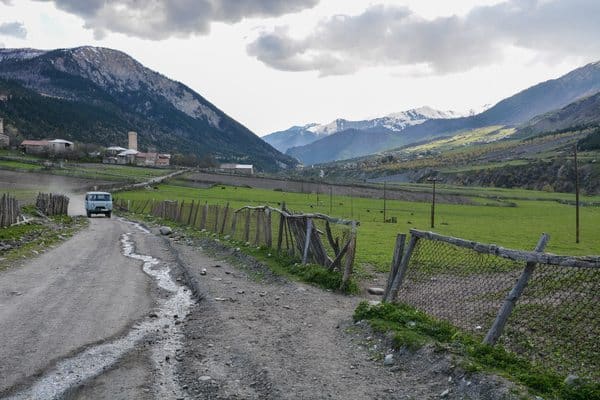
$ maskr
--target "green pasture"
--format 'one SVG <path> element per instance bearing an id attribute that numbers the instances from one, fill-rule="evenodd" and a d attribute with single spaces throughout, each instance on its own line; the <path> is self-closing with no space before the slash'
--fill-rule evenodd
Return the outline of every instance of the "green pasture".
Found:
<path id="1" fill-rule="evenodd" d="M 112 181 L 139 182 L 171 173 L 175 169 L 159 169 L 124 165 L 92 164 L 74 164 L 65 162 L 62 167 L 45 167 L 41 164 L 32 163 L 26 161 L 35 161 L 35 159 L 25 159 L 24 157 L 23 162 L 16 159 L 6 160 L 7 159 L 0 160 L 0 169 L 4 169 L 25 172 L 43 172 L 58 175 L 75 177 L 85 179 L 103 180 Z"/>
<path id="2" fill-rule="evenodd" d="M 396 233 L 406 233 L 412 228 L 430 230 L 430 203 L 387 200 L 386 218 L 396 217 L 398 223 L 383 223 L 383 200 L 333 195 L 330 202 L 329 194 L 305 194 L 239 187 L 217 186 L 206 189 L 185 187 L 172 184 L 163 184 L 154 189 L 119 193 L 118 197 L 127 200 L 178 200 L 224 204 L 228 202 L 235 208 L 247 205 L 268 205 L 276 207 L 285 202 L 288 208 L 295 211 L 318 212 L 360 221 L 357 245 L 357 262 L 362 265 L 369 264 L 382 271 L 389 269 Z M 514 198 L 515 207 L 480 205 L 438 204 L 436 208 L 436 223 L 435 232 L 498 245 L 511 248 L 532 250 L 542 232 L 550 233 L 551 238 L 546 251 L 562 254 L 583 255 L 600 254 L 600 207 L 581 207 L 581 240 L 579 244 L 575 243 L 575 207 L 548 200 L 528 200 L 524 190 L 516 190 Z M 535 198 L 545 192 L 534 192 L 530 197 Z M 509 195 L 512 191 L 503 189 L 502 194 Z"/>

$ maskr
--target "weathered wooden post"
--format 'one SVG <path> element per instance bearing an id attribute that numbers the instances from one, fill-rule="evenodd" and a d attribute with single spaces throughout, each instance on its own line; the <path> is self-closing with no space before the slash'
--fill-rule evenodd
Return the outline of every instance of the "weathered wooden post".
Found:
<path id="1" fill-rule="evenodd" d="M 194 200 L 192 200 L 189 213 L 188 212 L 187 225 L 190 225 L 192 219 L 192 215 L 194 210 Z"/>
<path id="2" fill-rule="evenodd" d="M 537 265 L 535 262 L 528 262 L 526 265 L 524 270 L 517 282 L 507 296 L 496 318 L 483 341 L 484 344 L 494 345 L 502 333 L 508 319 L 517 301 L 523 292 Z M 540 238 L 534 250 L 534 251 L 542 253 L 549 239 L 549 235 L 543 233 Z"/>
<path id="3" fill-rule="evenodd" d="M 214 206 L 215 210 L 215 221 L 213 231 L 216 233 L 220 232 L 219 231 L 218 229 L 219 221 L 220 207 L 218 204 Z"/>
<path id="4" fill-rule="evenodd" d="M 230 235 L 232 239 L 235 239 L 236 227 L 238 214 L 237 212 L 233 212 L 232 217 L 231 231 Z"/>
<path id="5" fill-rule="evenodd" d="M 398 268 L 398 272 L 392 282 L 390 290 L 388 295 L 386 301 L 392 302 L 396 299 L 410 261 L 410 259 L 418 241 L 418 237 L 411 233 L 411 237 L 406 251 L 402 257 L 400 264 Z"/>
<path id="6" fill-rule="evenodd" d="M 202 215 L 201 224 L 200 229 L 206 229 L 206 221 L 208 213 L 208 207 L 209 207 L 207 202 L 205 202 L 205 204 L 203 208 Z"/>
<path id="7" fill-rule="evenodd" d="M 255 247 L 260 245 L 260 238 L 262 211 L 258 209 L 256 209 L 256 234 L 254 243 Z"/>
<path id="8" fill-rule="evenodd" d="M 308 260 L 308 254 L 311 237 L 312 229 L 312 219 L 310 218 L 306 218 L 306 235 L 304 243 L 304 247 L 302 260 L 302 264 L 306 265 Z"/>
<path id="9" fill-rule="evenodd" d="M 406 234 L 398 234 L 396 240 L 390 271 L 390 273 L 387 280 L 386 287 L 382 300 L 385 302 L 389 302 L 390 298 L 390 293 L 392 286 L 393 281 L 398 273 L 404 250 L 406 238 Z"/>
<path id="10" fill-rule="evenodd" d="M 347 289 L 349 281 L 351 277 L 353 269 L 353 265 L 356 251 L 356 228 L 357 226 L 356 221 L 352 221 L 350 239 L 348 243 L 348 247 L 344 271 L 343 273 L 342 282 L 340 289 L 343 290 Z"/>
<path id="11" fill-rule="evenodd" d="M 227 202 L 224 211 L 223 216 L 223 220 L 221 225 L 220 234 L 223 234 L 224 232 L 225 227 L 229 209 L 229 202 Z"/>
<path id="12" fill-rule="evenodd" d="M 247 244 L 249 242 L 250 228 L 251 209 L 246 209 L 246 215 L 244 231 L 244 240 Z"/>
<path id="13" fill-rule="evenodd" d="M 269 248 L 273 247 L 272 246 L 272 227 L 271 212 L 270 208 L 266 207 L 265 208 L 264 214 L 264 219 L 265 231 L 264 229 L 266 245 Z"/>
<path id="14" fill-rule="evenodd" d="M 281 251 L 282 244 L 285 224 L 285 218 L 283 209 L 285 209 L 285 202 L 282 202 L 282 212 L 280 213 L 279 226 L 278 232 L 277 247 L 277 254 L 279 255 Z"/>

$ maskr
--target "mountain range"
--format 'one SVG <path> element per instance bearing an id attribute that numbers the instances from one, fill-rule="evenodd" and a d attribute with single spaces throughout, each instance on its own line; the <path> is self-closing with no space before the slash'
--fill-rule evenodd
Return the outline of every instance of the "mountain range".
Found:
<path id="1" fill-rule="evenodd" d="M 349 130 L 360 131 L 381 129 L 387 132 L 399 132 L 410 126 L 420 124 L 430 119 L 447 119 L 461 117 L 466 115 L 451 111 L 441 111 L 426 106 L 390 114 L 382 117 L 364 120 L 351 121 L 344 119 L 337 119 L 327 124 L 322 124 L 312 123 L 302 126 L 294 126 L 286 130 L 272 133 L 261 138 L 283 153 L 293 147 L 297 147 L 306 145 L 336 133 Z"/>
<path id="2" fill-rule="evenodd" d="M 163 152 L 177 152 L 202 156 L 210 155 L 221 161 L 252 163 L 259 169 L 269 171 L 292 167 L 298 162 L 279 152 L 190 88 L 147 68 L 123 52 L 105 48 L 87 46 L 78 48 L 53 50 L 17 49 L 0 49 L 0 100 L 0 116 L 28 139 L 61 137 L 65 139 L 103 145 L 125 145 L 127 131 L 137 131 L 141 149 L 152 146 Z"/>
<path id="3" fill-rule="evenodd" d="M 409 124 L 400 130 L 394 130 L 384 124 L 375 126 L 342 129 L 311 142 L 302 145 L 290 140 L 294 147 L 289 147 L 285 152 L 305 164 L 315 164 L 364 156 L 393 148 L 453 135 L 459 132 L 490 126 L 504 126 L 508 127 L 537 126 L 536 130 L 542 128 L 545 114 L 560 109 L 600 91 L 600 62 L 595 62 L 574 70 L 561 77 L 538 84 L 501 101 L 483 112 L 471 116 L 448 118 L 430 118 L 415 124 Z M 279 148 L 284 148 L 286 144 L 278 143 Z"/>

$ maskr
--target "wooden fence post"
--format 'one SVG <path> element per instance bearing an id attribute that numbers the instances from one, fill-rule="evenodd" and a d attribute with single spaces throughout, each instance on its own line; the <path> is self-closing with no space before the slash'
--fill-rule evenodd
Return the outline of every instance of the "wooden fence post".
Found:
<path id="1" fill-rule="evenodd" d="M 217 204 L 218 205 L 214 205 L 215 211 L 215 221 L 214 225 L 213 232 L 217 233 L 219 232 L 218 228 L 219 222 L 220 206 Z"/>
<path id="2" fill-rule="evenodd" d="M 233 212 L 232 216 L 232 220 L 231 229 L 230 235 L 232 239 L 236 239 L 235 238 L 236 227 L 238 214 L 237 212 Z"/>
<path id="3" fill-rule="evenodd" d="M 382 300 L 384 302 L 388 302 L 393 281 L 398 273 L 399 268 L 402 258 L 404 250 L 406 235 L 404 234 L 398 234 L 396 240 L 391 266 L 386 285 L 386 288 Z"/>
<path id="4" fill-rule="evenodd" d="M 202 215 L 201 224 L 200 229 L 206 229 L 206 222 L 208 211 L 208 207 L 209 207 L 207 202 L 205 202 L 205 204 L 203 208 Z"/>
<path id="5" fill-rule="evenodd" d="M 223 235 L 227 219 L 229 208 L 229 202 L 227 202 L 224 211 L 223 216 L 223 220 L 221 226 L 220 232 L 219 233 Z"/>
<path id="6" fill-rule="evenodd" d="M 343 290 L 347 289 L 348 284 L 353 271 L 353 265 L 355 256 L 356 248 L 356 221 L 352 222 L 351 230 L 350 239 L 348 243 L 348 247 L 344 271 L 342 279 L 342 283 L 340 289 Z"/>
<path id="7" fill-rule="evenodd" d="M 250 226 L 251 210 L 247 208 L 245 224 L 244 239 L 247 244 L 249 241 L 250 230 Z"/>
<path id="8" fill-rule="evenodd" d="M 256 246 L 260 246 L 261 223 L 262 216 L 262 211 L 257 209 L 256 212 L 256 234 L 254 244 Z"/>
<path id="9" fill-rule="evenodd" d="M 312 229 L 312 219 L 310 218 L 306 218 L 307 223 L 306 224 L 306 235 L 304 243 L 304 247 L 302 260 L 302 264 L 306 266 L 308 259 L 308 254 L 311 237 Z"/>
<path id="10" fill-rule="evenodd" d="M 188 215 L 187 224 L 189 226 L 191 222 L 192 218 L 192 216 L 194 208 L 194 200 L 192 200 L 189 213 Z"/>
<path id="11" fill-rule="evenodd" d="M 196 227 L 198 213 L 200 208 L 200 201 L 198 201 L 198 203 L 196 205 L 196 210 L 194 214 L 192 225 L 192 226 Z"/>
<path id="12" fill-rule="evenodd" d="M 283 213 L 280 213 L 279 228 L 278 233 L 277 250 L 277 254 L 279 255 L 281 251 L 282 244 L 284 231 L 285 227 L 285 217 Z M 283 203 L 282 208 L 283 210 L 285 207 L 285 203 Z"/>
<path id="13" fill-rule="evenodd" d="M 266 206 L 264 213 L 264 219 L 265 231 L 264 229 L 266 245 L 269 248 L 273 247 L 272 246 L 272 227 L 271 214 L 271 210 L 267 207 Z"/>
<path id="14" fill-rule="evenodd" d="M 393 302 L 397 296 L 405 275 L 413 252 L 418 241 L 418 237 L 412 234 L 406 251 L 403 256 L 399 266 L 398 271 L 395 277 L 392 282 L 389 293 L 387 301 Z"/>
<path id="15" fill-rule="evenodd" d="M 528 262 L 519 279 L 507 296 L 496 318 L 483 341 L 484 344 L 494 345 L 502 333 L 506 323 L 517 301 L 523 292 L 530 278 L 534 271 L 537 264 L 533 262 Z M 540 238 L 534 250 L 534 251 L 542 253 L 549 239 L 549 235 L 543 233 Z"/>

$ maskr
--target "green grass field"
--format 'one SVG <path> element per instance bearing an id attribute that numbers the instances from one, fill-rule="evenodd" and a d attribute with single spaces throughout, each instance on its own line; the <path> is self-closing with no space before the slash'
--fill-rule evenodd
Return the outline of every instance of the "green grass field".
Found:
<path id="1" fill-rule="evenodd" d="M 570 195 L 520 190 L 513 191 L 504 189 L 499 193 L 514 200 L 516 207 L 480 205 L 438 204 L 436 208 L 436 225 L 435 232 L 517 249 L 532 250 L 542 232 L 550 233 L 551 239 L 546 251 L 562 254 L 583 255 L 600 254 L 600 207 L 582 207 L 581 212 L 581 243 L 575 244 L 575 208 L 570 205 L 561 204 L 548 197 L 544 200 L 530 200 L 552 195 L 559 199 L 566 198 Z M 144 190 L 120 193 L 119 198 L 134 200 L 178 200 L 207 202 L 211 204 L 224 204 L 229 202 L 232 207 L 240 207 L 246 205 L 270 205 L 276 207 L 284 200 L 289 209 L 296 211 L 319 212 L 338 217 L 353 218 L 360 221 L 357 246 L 357 261 L 359 265 L 369 264 L 381 271 L 388 271 L 396 235 L 400 233 L 407 233 L 410 228 L 430 230 L 430 204 L 421 202 L 387 201 L 387 218 L 395 216 L 398 223 L 383 223 L 383 201 L 378 199 L 354 198 L 333 195 L 330 212 L 330 196 L 321 194 L 317 200 L 317 194 L 302 194 L 250 188 L 217 186 L 207 189 L 190 188 L 173 184 L 165 184 L 152 191 Z M 478 188 L 476 196 L 483 196 L 488 189 Z M 446 188 L 460 193 L 461 188 Z M 466 196 L 474 188 L 465 188 Z M 497 193 L 498 189 L 490 189 L 490 193 Z"/>

